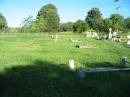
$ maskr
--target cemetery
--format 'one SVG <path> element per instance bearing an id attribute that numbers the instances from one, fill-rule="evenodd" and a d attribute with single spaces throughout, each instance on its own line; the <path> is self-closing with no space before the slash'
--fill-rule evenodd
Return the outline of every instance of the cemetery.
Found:
<path id="1" fill-rule="evenodd" d="M 26 95 L 26 91 L 30 92 L 33 91 L 40 93 L 39 96 L 46 94 L 45 91 L 51 95 L 57 95 L 57 94 L 61 95 L 65 92 L 70 93 L 74 92 L 67 92 L 66 87 L 70 89 L 73 87 L 74 91 L 77 87 L 81 92 L 83 92 L 91 90 L 89 85 L 92 83 L 92 90 L 97 90 L 96 87 L 101 87 L 109 83 L 110 88 L 104 88 L 104 90 L 109 89 L 113 89 L 112 86 L 117 87 L 119 86 L 126 90 L 130 88 L 123 88 L 124 86 L 128 87 L 126 83 L 129 83 L 129 78 L 130 74 L 129 70 L 130 64 L 129 65 L 130 59 L 130 53 L 128 53 L 130 49 L 127 46 L 127 42 L 116 42 L 112 40 L 101 41 L 94 38 L 86 38 L 86 36 L 72 33 L 70 35 L 63 33 L 58 33 L 58 38 L 55 43 L 55 37 L 53 40 L 50 35 L 44 34 L 40 34 L 34 33 L 29 35 L 17 33 L 12 37 L 13 34 L 9 36 L 0 35 L 0 45 L 1 43 L 0 53 L 1 57 L 0 58 L 0 71 L 5 73 L 0 74 L 0 90 L 4 88 L 7 85 L 13 84 L 13 86 L 5 89 L 11 90 L 8 92 L 14 94 L 8 94 L 14 96 L 16 93 L 10 91 L 14 88 L 18 88 L 21 90 L 16 90 L 17 92 L 22 90 L 22 93 L 17 93 L 23 96 Z M 62 92 L 61 93 L 53 92 L 52 91 L 53 88 L 59 89 L 57 90 Z M 118 94 L 123 95 L 120 93 L 126 93 L 126 91 L 118 92 Z M 75 47 L 76 44 L 79 44 L 79 48 Z M 45 92 L 38 92 L 43 89 Z M 120 88 L 116 89 L 115 90 L 120 91 Z M 103 88 L 99 88 L 100 91 Z M 106 95 L 108 94 L 104 91 Z M 45 90 L 48 88 L 48 91 Z M 37 86 L 39 87 L 34 87 Z M 30 89 L 31 86 L 31 91 Z"/>
<path id="2" fill-rule="evenodd" d="M 23 96 L 26 95 L 26 91 L 30 92 L 33 91 L 40 93 L 39 96 L 44 95 L 47 88 L 51 96 L 59 94 L 60 95 L 64 94 L 64 92 L 70 93 L 74 94 L 71 92 L 67 92 L 67 90 L 62 87 L 72 88 L 73 86 L 74 91 L 77 87 L 81 91 L 85 92 L 91 90 L 89 85 L 92 83 L 92 89 L 97 90 L 96 87 L 102 87 L 109 83 L 109 88 L 105 87 L 103 91 L 107 94 L 104 90 L 109 89 L 113 89 L 112 86 L 117 87 L 119 86 L 126 90 L 130 88 L 123 88 L 124 86 L 128 87 L 126 83 L 129 83 L 130 69 L 130 55 L 128 46 L 128 42 L 116 42 L 112 40 L 108 40 L 104 41 L 100 40 L 96 40 L 95 38 L 88 38 L 81 34 L 75 34 L 71 32 L 71 34 L 62 33 L 58 33 L 57 41 L 55 41 L 56 33 L 53 38 L 48 34 L 41 34 L 33 33 L 26 35 L 27 34 L 16 33 L 13 37 L 13 33 L 9 35 L 5 36 L 5 34 L 0 34 L 0 45 L 1 43 L 0 53 L 1 57 L 0 58 L 0 71 L 5 73 L 0 73 L 0 91 L 4 92 L 3 88 L 7 85 L 13 84 L 14 85 L 6 89 L 10 90 L 9 94 L 10 93 L 14 93 L 7 95 L 13 95 L 18 94 Z M 52 90 L 55 86 L 61 93 L 56 92 L 53 94 Z M 14 88 L 18 88 L 21 90 L 15 90 L 18 92 L 10 91 Z M 120 93 L 126 93 L 126 91 L 118 92 L 119 95 L 123 95 Z M 120 91 L 120 88 L 117 88 L 113 90 L 116 90 Z M 21 93 L 17 93 L 23 89 Z M 40 92 L 43 88 L 44 92 Z M 98 89 L 102 91 L 102 88 Z M 32 97 L 34 95 L 31 93 Z M 85 89 L 83 88 L 85 85 Z M 77 44 L 78 48 L 76 46 Z M 39 87 L 34 87 L 37 86 Z M 31 86 L 31 91 L 30 89 Z"/>
<path id="3" fill-rule="evenodd" d="M 130 97 L 130 30 L 130 15 L 129 11 L 130 9 L 128 0 L 84 0 L 33 0 L 1 0 L 0 3 L 0 97 Z"/>

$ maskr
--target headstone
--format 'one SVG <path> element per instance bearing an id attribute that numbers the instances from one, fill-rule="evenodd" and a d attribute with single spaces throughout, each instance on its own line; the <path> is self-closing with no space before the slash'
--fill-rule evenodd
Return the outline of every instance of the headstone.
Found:
<path id="1" fill-rule="evenodd" d="M 98 37 L 98 34 L 95 32 L 86 32 L 86 36 L 87 38 L 92 37 L 93 38 Z"/>
<path id="2" fill-rule="evenodd" d="M 69 60 L 69 64 L 68 64 L 70 69 L 74 70 L 75 68 L 75 64 L 74 60 Z"/>
<path id="3" fill-rule="evenodd" d="M 54 39 L 54 35 L 51 35 L 51 38 Z"/>
<path id="4" fill-rule="evenodd" d="M 82 41 L 70 38 L 69 41 L 74 43 L 77 42 L 82 42 Z"/>
<path id="5" fill-rule="evenodd" d="M 78 76 L 81 76 L 79 77 L 84 78 L 86 74 L 86 70 L 84 68 L 80 68 L 78 72 Z"/>
<path id="6" fill-rule="evenodd" d="M 95 37 L 96 37 L 97 39 L 98 35 L 95 31 L 94 36 Z"/>
<path id="7" fill-rule="evenodd" d="M 117 32 L 114 31 L 112 34 L 112 40 L 116 41 Z"/>
<path id="8" fill-rule="evenodd" d="M 55 42 L 57 42 L 58 36 L 56 32 L 55 38 Z"/>
<path id="9" fill-rule="evenodd" d="M 120 64 L 125 65 L 127 64 L 127 57 L 123 56 L 120 58 Z"/>
<path id="10" fill-rule="evenodd" d="M 91 37 L 91 33 L 90 32 L 86 32 L 86 36 L 87 38 Z"/>
<path id="11" fill-rule="evenodd" d="M 127 43 L 127 47 L 130 48 L 130 35 L 127 36 L 128 42 Z"/>
<path id="12" fill-rule="evenodd" d="M 117 42 L 121 42 L 122 38 L 122 36 L 117 35 L 116 40 Z"/>
<path id="13" fill-rule="evenodd" d="M 127 47 L 130 48 L 130 39 L 127 43 Z"/>
<path id="14" fill-rule="evenodd" d="M 130 35 L 129 36 L 128 34 L 127 39 L 130 40 Z"/>
<path id="15" fill-rule="evenodd" d="M 111 33 L 112 29 L 113 28 L 109 28 L 109 33 L 108 38 L 111 39 L 112 37 L 112 31 Z"/>
<path id="16" fill-rule="evenodd" d="M 116 37 L 117 36 L 117 32 L 114 31 L 112 34 L 113 37 Z"/>

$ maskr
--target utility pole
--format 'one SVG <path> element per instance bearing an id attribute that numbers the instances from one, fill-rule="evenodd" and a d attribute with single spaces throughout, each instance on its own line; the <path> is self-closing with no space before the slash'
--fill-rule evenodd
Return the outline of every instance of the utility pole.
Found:
<path id="1" fill-rule="evenodd" d="M 115 0 L 115 8 L 117 15 L 119 13 L 120 5 L 119 4 L 119 0 Z"/>
<path id="2" fill-rule="evenodd" d="M 119 0 L 115 0 L 115 8 L 116 14 L 119 14 L 119 10 L 121 6 L 120 7 Z M 118 28 L 116 29 L 117 31 L 118 33 Z M 115 26 L 118 27 L 118 24 Z"/>

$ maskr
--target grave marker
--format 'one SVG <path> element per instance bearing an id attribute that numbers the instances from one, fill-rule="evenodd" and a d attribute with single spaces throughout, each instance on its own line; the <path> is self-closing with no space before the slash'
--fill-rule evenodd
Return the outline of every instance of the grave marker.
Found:
<path id="1" fill-rule="evenodd" d="M 127 63 L 127 57 L 123 56 L 120 58 L 120 64 L 124 65 L 124 67 Z"/>
<path id="2" fill-rule="evenodd" d="M 112 29 L 113 28 L 109 28 L 109 32 L 108 39 L 111 39 L 112 37 L 112 31 L 111 33 Z"/>
<path id="3" fill-rule="evenodd" d="M 127 36 L 128 42 L 127 43 L 127 47 L 130 48 L 130 35 Z"/>
<path id="4" fill-rule="evenodd" d="M 75 69 L 75 64 L 74 60 L 69 60 L 69 64 L 68 64 L 70 69 L 73 70 Z"/>

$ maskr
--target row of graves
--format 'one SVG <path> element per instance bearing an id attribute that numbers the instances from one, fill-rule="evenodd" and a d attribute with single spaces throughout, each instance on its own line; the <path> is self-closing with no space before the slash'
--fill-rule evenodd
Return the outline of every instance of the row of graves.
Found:
<path id="1" fill-rule="evenodd" d="M 92 37 L 90 38 L 98 38 L 99 37 L 97 33 L 93 31 L 94 32 L 85 32 L 86 37 L 88 38 Z"/>
<path id="2" fill-rule="evenodd" d="M 107 35 L 101 36 L 97 35 L 99 34 L 94 31 L 90 32 L 85 32 L 85 36 L 88 38 L 94 38 L 98 40 L 110 40 L 118 42 L 122 42 L 123 39 L 122 36 L 118 35 L 119 34 L 115 31 L 113 31 L 113 33 L 111 28 L 109 28 L 109 34 Z M 88 44 L 86 45 L 78 45 L 75 47 L 82 48 L 97 48 L 99 47 L 95 44 Z M 70 38 L 70 42 L 76 43 L 80 43 L 83 41 L 79 40 L 78 40 Z M 52 35 L 51 38 L 54 39 L 54 40 L 56 43 L 58 39 L 58 35 L 56 32 L 55 35 Z M 130 48 L 130 35 L 128 35 L 126 40 L 128 40 L 127 43 L 127 47 Z"/>
<path id="3" fill-rule="evenodd" d="M 84 35 L 88 38 L 94 38 L 98 40 L 110 40 L 114 41 L 121 42 L 122 38 L 122 37 L 117 34 L 118 33 L 114 31 L 113 33 L 111 27 L 109 30 L 109 34 L 108 35 L 100 36 L 99 36 L 97 32 L 93 31 L 88 32 L 84 32 Z M 82 41 L 80 40 L 78 40 L 70 38 L 70 42 L 75 43 L 77 43 L 76 47 L 81 48 L 97 48 L 99 47 L 95 44 L 81 44 Z M 129 42 L 130 44 L 130 41 Z"/>
<path id="4" fill-rule="evenodd" d="M 70 40 L 70 42 L 75 44 L 75 47 L 80 48 L 97 48 L 99 47 L 95 44 L 90 44 L 86 43 L 88 44 L 84 44 L 80 43 L 83 41 L 75 39 L 71 38 L 70 38 L 69 42 Z"/>
<path id="5" fill-rule="evenodd" d="M 127 42 L 127 47 L 130 48 L 130 35 L 128 35 L 126 39 L 126 37 L 123 37 L 120 35 L 115 31 L 112 32 L 112 28 L 109 28 L 109 34 L 108 35 L 100 36 L 94 31 L 90 32 L 85 32 L 85 36 L 88 38 L 96 38 L 98 40 L 111 40 L 116 42 L 120 42 L 124 41 Z"/>
<path id="6" fill-rule="evenodd" d="M 113 33 L 111 28 L 109 28 L 109 32 L 108 39 L 112 39 L 114 41 L 120 42 L 125 39 L 122 38 L 122 36 L 120 36 L 117 34 L 118 33 L 114 31 Z M 127 47 L 130 48 L 130 36 L 129 34 L 125 40 L 127 40 Z"/>
<path id="7" fill-rule="evenodd" d="M 118 35 L 116 31 L 113 31 L 113 33 L 111 28 L 109 28 L 109 34 L 108 35 L 100 36 L 94 31 L 90 32 L 85 32 L 85 36 L 88 38 L 95 38 L 99 40 L 107 40 L 107 39 L 119 42 L 121 42 L 122 37 L 119 35 Z"/>
<path id="8" fill-rule="evenodd" d="M 122 38 L 120 35 L 118 35 L 116 31 L 113 31 L 113 33 L 111 28 L 109 28 L 109 32 L 108 39 L 112 39 L 114 41 L 121 42 Z"/>

